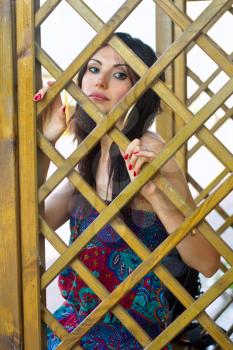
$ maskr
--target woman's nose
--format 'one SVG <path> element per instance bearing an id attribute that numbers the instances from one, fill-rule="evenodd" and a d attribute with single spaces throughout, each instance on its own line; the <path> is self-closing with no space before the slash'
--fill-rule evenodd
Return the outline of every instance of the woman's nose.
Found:
<path id="1" fill-rule="evenodd" d="M 96 81 L 96 86 L 99 87 L 103 88 L 107 88 L 108 84 L 107 78 L 106 76 L 102 74 L 103 75 L 98 76 L 98 77 Z"/>

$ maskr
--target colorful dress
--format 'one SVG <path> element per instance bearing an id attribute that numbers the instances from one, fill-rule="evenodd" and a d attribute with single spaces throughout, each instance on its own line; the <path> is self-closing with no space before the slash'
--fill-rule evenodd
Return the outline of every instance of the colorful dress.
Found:
<path id="1" fill-rule="evenodd" d="M 79 258 L 89 269 L 98 280 L 111 292 L 141 263 L 140 259 L 110 225 L 106 225 L 87 245 L 79 254 Z M 154 273 L 150 272 L 122 299 L 120 303 L 148 334 L 151 338 L 155 338 L 165 328 L 168 311 L 168 305 L 165 299 L 163 287 L 159 279 Z M 95 294 L 80 278 L 71 267 L 67 267 L 59 276 L 59 287 L 65 300 L 63 304 L 54 314 L 57 320 L 66 328 L 68 332 L 72 332 L 101 301 Z M 141 346 L 121 322 L 109 311 L 103 319 L 90 329 L 80 341 L 82 348 L 90 350 L 142 350 Z M 128 214 L 123 220 L 151 252 L 167 237 L 166 230 L 155 213 L 132 209 L 128 209 Z M 92 207 L 80 206 L 72 212 L 70 220 L 71 233 L 70 244 L 97 218 L 98 212 Z M 61 341 L 49 328 L 48 333 L 48 350 L 54 350 Z M 169 345 L 164 349 L 170 349 Z"/>

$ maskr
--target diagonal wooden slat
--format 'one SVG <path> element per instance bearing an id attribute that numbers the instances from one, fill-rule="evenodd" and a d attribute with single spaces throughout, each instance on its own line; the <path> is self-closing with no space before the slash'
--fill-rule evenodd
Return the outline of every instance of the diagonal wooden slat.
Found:
<path id="1" fill-rule="evenodd" d="M 104 314 L 114 306 L 122 297 L 126 293 L 143 278 L 145 274 L 152 270 L 156 265 L 167 253 L 171 248 L 169 242 L 173 246 L 177 245 L 194 226 L 196 226 L 203 216 L 207 215 L 209 211 L 213 209 L 215 205 L 231 191 L 233 187 L 233 175 L 231 178 L 226 180 L 224 184 L 213 194 L 206 200 L 205 205 L 201 205 L 194 213 L 181 224 L 180 228 L 176 230 L 174 234 L 169 236 L 165 241 L 161 243 L 159 247 L 154 251 L 150 255 L 137 269 L 132 272 L 130 276 L 125 279 L 101 304 L 89 315 L 85 319 L 76 329 L 71 335 L 70 333 L 58 349 L 60 350 L 67 349 L 66 345 L 70 346 L 80 339 L 88 330 L 92 326 L 102 318 Z M 221 293 L 221 292 L 218 287 L 216 292 Z M 222 290 L 226 289 L 230 282 L 228 280 L 228 285 Z M 199 308 L 197 314 L 200 314 Z M 197 215 L 201 213 L 201 217 Z M 223 277 L 220 279 L 224 279 L 224 275 Z"/>
<path id="2" fill-rule="evenodd" d="M 209 194 L 213 189 L 217 187 L 217 186 L 229 173 L 227 169 L 225 169 L 212 181 L 211 182 L 195 199 L 196 204 L 197 204 L 203 200 L 205 198 L 207 198 Z"/>
<path id="3" fill-rule="evenodd" d="M 229 226 L 232 226 L 233 228 L 233 215 L 229 216 L 226 220 L 223 225 L 220 226 L 216 232 L 217 235 L 221 235 Z"/>
<path id="4" fill-rule="evenodd" d="M 158 336 L 149 346 L 145 348 L 145 350 L 160 349 L 172 339 L 179 329 L 181 330 L 204 309 L 224 291 L 228 287 L 231 282 L 232 284 L 233 276 L 233 268 L 232 268 L 227 272 L 216 282 L 214 286 L 212 286 L 196 301 L 175 320 L 172 324 L 167 327 L 165 331 Z M 223 350 L 227 350 L 232 349 L 233 345 L 230 339 L 221 337 L 225 340 L 223 344 L 221 344 Z"/>
<path id="5" fill-rule="evenodd" d="M 196 190 L 202 193 L 203 189 L 195 180 L 189 173 L 188 176 L 188 180 Z M 217 205 L 215 209 L 225 220 L 228 216 L 227 213 L 225 211 L 222 207 L 218 206 Z"/>
<path id="6" fill-rule="evenodd" d="M 115 315 L 127 328 L 143 347 L 149 344 L 151 340 L 147 334 L 132 317 L 127 312 L 121 305 L 117 305 L 112 311 Z M 108 291 L 88 269 L 80 260 L 76 259 L 70 264 L 74 270 L 81 278 L 92 290 L 98 297 L 102 300 L 107 297 L 110 293 Z M 40 218 L 40 228 L 45 237 L 53 246 L 58 252 L 60 254 L 64 253 L 67 247 L 67 245 L 54 233 L 42 218 Z"/>
<path id="7" fill-rule="evenodd" d="M 106 24 L 104 28 L 100 30 L 98 34 L 92 39 L 86 47 L 73 61 L 57 80 L 55 84 L 49 89 L 45 97 L 38 105 L 37 111 L 39 115 L 48 105 L 62 90 L 67 84 L 75 75 L 79 70 L 84 63 L 92 56 L 94 52 L 106 42 L 113 33 L 116 28 L 122 23 L 137 6 L 143 0 L 127 0 L 118 10 L 113 16 Z"/>
<path id="8" fill-rule="evenodd" d="M 46 2 L 36 11 L 35 18 L 35 28 L 39 27 L 45 20 L 53 11 L 59 4 L 62 0 L 46 0 Z"/>
<path id="9" fill-rule="evenodd" d="M 198 113 L 195 118 L 178 133 L 156 157 L 149 165 L 148 163 L 135 180 L 128 185 L 118 196 L 100 215 L 95 221 L 95 222 L 88 227 L 86 231 L 90 235 L 88 240 L 109 221 L 109 217 L 113 216 L 132 198 L 135 193 L 140 190 L 145 183 L 150 180 L 151 177 L 155 175 L 155 173 L 176 151 L 203 123 L 213 112 L 217 107 L 227 99 L 233 88 L 233 78 L 231 81 L 222 88 L 213 98 L 210 105 L 207 103 Z M 78 248 L 79 240 L 76 240 L 73 244 L 66 252 L 63 256 L 59 258 L 55 264 L 44 274 L 51 275 L 54 277 L 60 272 L 60 261 L 62 266 L 66 266 L 76 253 L 77 254 L 76 248 Z M 85 234 L 85 239 L 87 239 L 89 235 Z M 85 243 L 84 237 L 80 237 Z M 106 120 L 102 121 L 106 123 Z M 94 232 L 92 231 L 94 227 Z"/>
<path id="10" fill-rule="evenodd" d="M 232 118 L 233 114 L 233 108 L 230 108 L 225 115 L 218 121 L 216 123 L 210 130 L 210 131 L 213 135 L 224 123 L 225 122 L 230 118 Z M 191 158 L 194 153 L 202 146 L 201 142 L 198 142 L 189 150 L 187 155 L 188 159 Z"/>
<path id="11" fill-rule="evenodd" d="M 160 265 L 156 267 L 156 273 L 160 280 L 165 284 L 167 288 L 169 288 L 178 300 L 187 308 L 191 306 L 195 300 L 191 297 L 188 293 L 174 278 L 165 268 Z M 207 331 L 213 338 L 216 342 L 222 346 L 229 346 L 229 341 L 225 333 L 223 333 L 221 329 L 214 322 L 204 310 L 196 317 L 199 322 Z M 215 288 L 215 286 L 212 287 Z"/>
<path id="12" fill-rule="evenodd" d="M 124 107 L 124 110 L 134 103 L 142 94 L 148 86 L 151 86 L 164 68 L 186 47 L 188 42 L 197 36 L 198 34 L 211 18 L 218 9 L 217 2 L 220 0 L 215 0 L 209 7 L 212 11 L 203 12 L 203 16 L 199 16 L 198 20 L 191 25 L 188 32 L 184 32 L 170 47 L 146 73 L 134 86 L 112 111 L 109 117 L 104 120 L 100 123 L 98 128 L 95 128 L 85 141 L 85 147 L 83 142 L 72 155 L 67 160 L 63 167 L 58 169 L 41 187 L 39 191 L 39 201 L 41 202 L 64 177 L 78 162 L 85 154 L 84 152 L 91 149 L 97 142 L 116 122 L 124 113 L 121 107 Z M 77 159 L 75 155 L 79 152 Z M 230 87 L 227 83 L 226 86 Z M 62 84 L 65 84 L 64 80 Z"/>
<path id="13" fill-rule="evenodd" d="M 202 50 L 208 54 L 222 69 L 227 74 L 232 78 L 233 72 L 233 64 L 228 59 L 226 55 L 217 45 L 212 39 L 205 34 L 201 34 L 195 41 L 200 46 Z M 170 1 L 166 0 L 154 0 L 159 7 L 177 24 L 185 31 L 192 22 L 190 18 L 186 15 L 179 9 Z M 230 6 L 233 2 L 232 0 L 228 1 L 227 0 L 223 1 L 220 0 L 218 4 L 216 2 L 216 6 L 219 6 L 219 12 L 225 5 Z M 205 11 L 209 9 L 209 6 Z M 211 5 L 214 3 L 212 1 Z M 219 14 L 217 12 L 215 15 Z"/>

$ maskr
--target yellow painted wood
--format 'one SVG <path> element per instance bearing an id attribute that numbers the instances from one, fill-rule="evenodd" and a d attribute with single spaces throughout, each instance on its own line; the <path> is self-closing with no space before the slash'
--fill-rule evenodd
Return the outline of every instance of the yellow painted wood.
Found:
<path id="1" fill-rule="evenodd" d="M 107 22 L 105 27 L 99 31 L 99 32 L 89 43 L 86 47 L 85 50 L 80 53 L 69 66 L 60 76 L 57 80 L 55 84 L 50 88 L 45 97 L 38 105 L 37 112 L 41 113 L 48 105 L 61 91 L 66 85 L 68 81 L 72 79 L 82 66 L 93 54 L 101 45 L 107 41 L 114 31 L 137 6 L 143 0 L 127 0 L 120 8 L 113 17 Z"/>
<path id="2" fill-rule="evenodd" d="M 212 97 L 214 94 L 210 88 L 209 87 L 209 86 L 211 83 L 218 75 L 221 71 L 221 69 L 219 68 L 214 71 L 204 83 L 191 69 L 187 68 L 187 74 L 199 87 L 188 100 L 187 103 L 187 104 L 189 107 L 192 103 L 194 101 L 199 97 L 202 92 L 204 92 L 210 97 Z M 228 108 L 224 103 L 222 107 L 221 107 L 225 113 L 230 109 Z"/>
<path id="3" fill-rule="evenodd" d="M 216 232 L 217 235 L 221 235 L 229 226 L 233 226 L 233 215 L 232 215 L 230 216 L 226 219 L 226 220 L 223 225 L 220 226 Z"/>
<path id="4" fill-rule="evenodd" d="M 203 188 L 190 176 L 192 175 L 188 175 L 188 180 L 197 191 L 202 192 L 203 190 Z M 216 206 L 215 210 L 223 217 L 221 218 L 227 219 L 228 217 L 228 215 L 224 209 L 220 206 Z"/>
<path id="5" fill-rule="evenodd" d="M 166 330 L 159 335 L 145 350 L 154 349 L 160 349 L 166 344 L 180 331 L 193 319 L 200 315 L 199 320 L 204 320 L 205 328 L 207 323 L 207 327 L 211 334 L 217 341 L 221 346 L 221 348 L 227 350 L 232 348 L 232 343 L 230 339 L 226 337 L 222 330 L 216 326 L 212 322 L 210 327 L 206 321 L 206 315 L 201 312 L 227 288 L 233 279 L 233 268 L 232 268 L 223 276 L 200 297 L 200 298 L 190 305 L 190 307 L 184 312 L 173 322 L 168 326 Z M 178 294 L 176 291 L 176 295 L 178 298 Z"/>
<path id="6" fill-rule="evenodd" d="M 149 344 L 151 340 L 147 334 L 138 324 L 127 312 L 121 305 L 117 305 L 112 311 L 118 319 L 122 322 L 138 341 L 143 347 Z M 100 283 L 88 269 L 80 260 L 77 259 L 71 263 L 72 267 L 86 284 L 90 287 L 95 294 L 102 300 L 107 297 L 109 293 L 105 287 Z M 53 232 L 42 218 L 40 220 L 40 228 L 46 238 L 54 247 L 59 253 L 59 254 L 63 254 L 67 249 L 67 245 Z"/>
<path id="7" fill-rule="evenodd" d="M 89 235 L 89 239 L 87 234 L 80 237 L 80 241 L 83 241 L 84 245 L 92 238 L 93 234 L 92 229 L 96 233 L 107 223 L 109 210 L 113 216 L 116 214 L 122 206 L 126 204 L 132 197 L 155 173 L 175 152 L 192 134 L 196 130 L 202 125 L 204 121 L 208 119 L 209 114 L 211 115 L 219 106 L 222 103 L 227 99 L 233 88 L 233 78 L 214 96 L 210 103 L 207 103 L 197 114 L 195 118 L 187 125 L 171 140 L 160 154 L 149 164 L 144 168 L 135 181 L 128 185 L 110 205 L 102 212 L 98 218 L 87 230 Z M 52 274 L 54 277 L 60 272 L 59 268 L 64 267 L 72 258 L 72 254 L 70 255 L 71 250 L 76 254 L 75 247 L 80 243 L 78 238 L 68 250 L 70 252 L 63 255 L 56 261 L 44 275 L 49 274 L 49 271 L 53 270 Z M 103 124 L 107 122 L 106 118 L 101 124 Z M 93 131 L 99 131 L 100 128 L 97 128 Z M 60 261 L 62 262 L 60 267 L 57 267 L 60 265 Z M 72 159 L 72 156 L 67 160 Z M 80 145 L 75 152 L 79 149 Z M 70 168 L 71 171 L 72 166 Z"/>
<path id="8" fill-rule="evenodd" d="M 233 108 L 230 108 L 226 113 L 210 130 L 211 133 L 214 134 L 214 132 L 218 130 L 219 127 L 223 125 L 225 121 L 226 121 L 233 116 Z M 196 144 L 189 150 L 187 155 L 188 159 L 201 147 L 202 143 L 200 142 L 199 142 Z M 212 152 L 214 151 L 212 150 L 211 150 Z"/>
<path id="9" fill-rule="evenodd" d="M 150 255 L 137 269 L 132 272 L 130 276 L 126 279 L 94 310 L 76 329 L 73 333 L 67 336 L 59 347 L 59 350 L 67 349 L 70 347 L 84 335 L 92 325 L 102 318 L 104 314 L 112 308 L 122 297 L 126 293 L 144 277 L 144 275 L 154 268 L 159 261 L 166 255 L 168 251 L 182 239 L 188 232 L 191 228 L 196 226 L 201 219 L 201 218 L 208 214 L 209 211 L 231 191 L 233 187 L 233 177 L 226 180 L 224 184 L 220 186 L 218 190 L 214 193 L 206 200 L 205 205 L 201 205 L 193 214 L 183 222 L 178 230 L 176 230 L 174 234 L 169 236 L 165 241 L 161 243 L 159 247 L 153 252 Z M 229 270 L 221 279 L 222 283 L 221 288 L 211 288 L 211 295 L 214 295 L 214 298 L 227 288 L 232 281 L 233 271 Z M 195 308 L 197 301 L 189 308 L 194 312 L 188 314 L 190 318 L 194 314 L 193 318 L 200 313 L 201 308 Z M 209 293 L 206 292 L 199 303 L 202 305 L 209 300 L 210 303 Z M 80 236 L 67 251 L 72 249 L 72 247 L 77 241 L 81 241 Z M 86 229 L 86 235 L 88 230 L 88 229 L 92 224 Z M 161 335 L 156 338 L 157 340 Z M 208 293 L 208 297 L 205 296 Z M 190 322 L 189 320 L 186 324 Z"/>
<path id="10" fill-rule="evenodd" d="M 170 47 L 163 56 L 163 59 L 158 60 L 147 72 L 141 79 L 129 92 L 124 98 L 113 110 L 110 117 L 105 119 L 99 124 L 99 128 L 97 128 L 86 138 L 85 143 L 80 145 L 77 149 L 67 160 L 63 167 L 58 169 L 39 190 L 39 201 L 43 201 L 51 191 L 78 162 L 85 154 L 84 152 L 88 149 L 92 148 L 103 135 L 105 130 L 105 134 L 123 114 L 122 107 L 127 108 L 135 102 L 140 95 L 144 92 L 148 85 L 152 85 L 156 78 L 160 73 L 171 61 L 175 57 L 186 47 L 188 42 L 201 30 L 204 25 L 206 25 L 211 17 L 210 15 L 206 16 L 199 16 L 197 20 L 189 27 L 193 27 L 188 32 L 184 32 L 174 44 L 170 46 Z M 224 89 L 232 89 L 231 85 L 231 81 L 226 85 Z M 212 10 L 211 15 L 217 11 L 218 7 L 216 3 L 216 5 Z M 44 104 L 42 108 L 46 108 Z M 64 76 L 66 82 L 66 77 Z M 78 154 L 76 159 L 77 152 Z M 62 84 L 64 84 L 63 80 Z M 52 92 L 53 87 L 51 89 Z"/>
<path id="11" fill-rule="evenodd" d="M 185 104 L 186 100 L 186 55 L 183 51 L 174 61 L 174 93 L 178 98 L 181 101 Z M 185 175 L 187 171 L 186 166 L 186 149 L 188 145 L 184 144 L 175 155 L 177 162 Z M 185 124 L 184 120 L 176 112 L 174 109 L 174 134 L 180 130 Z M 186 9 L 186 2 L 183 0 L 175 0 L 175 5 L 184 13 Z M 178 38 L 181 35 L 182 31 L 179 27 L 175 25 L 174 28 L 174 39 Z"/>
<path id="12" fill-rule="evenodd" d="M 163 266 L 159 265 L 156 269 L 156 274 L 167 287 L 171 290 L 174 295 L 183 305 L 183 306 L 187 308 L 191 306 L 195 301 L 181 285 L 177 281 L 169 271 Z M 197 318 L 198 322 L 204 327 L 218 344 L 220 339 L 221 344 L 228 344 L 229 346 L 229 341 L 225 333 L 219 328 L 205 311 L 202 311 Z M 175 330 L 177 335 L 178 330 Z"/>
<path id="13" fill-rule="evenodd" d="M 226 54 L 221 50 L 219 48 L 213 40 L 205 35 L 206 34 L 202 34 L 194 40 L 201 48 L 204 51 L 216 62 L 218 66 L 220 66 L 225 73 L 232 77 L 233 73 L 233 64 L 229 60 Z M 167 0 L 154 0 L 160 8 L 168 14 L 172 19 L 176 23 L 184 30 L 188 28 L 192 22 L 188 16 L 183 13 L 178 8 L 173 5 L 173 3 Z M 218 2 L 212 1 L 210 6 L 218 6 L 218 11 L 212 17 L 209 22 L 213 23 L 212 20 L 220 11 L 231 3 L 231 1 L 224 0 L 224 1 L 219 0 Z M 205 16 L 204 12 L 209 12 L 209 15 L 211 15 L 209 11 L 211 7 L 209 7 L 204 11 L 202 12 L 201 16 Z M 208 25 L 208 23 L 205 24 Z"/>
<path id="14" fill-rule="evenodd" d="M 17 147 L 16 137 L 17 133 L 17 120 L 16 83 L 16 63 L 14 59 L 15 49 L 15 3 L 13 2 L 0 0 L 0 44 L 0 131 L 0 182 L 1 186 L 0 197 L 0 278 L 1 282 L 0 291 L 0 345 L 1 349 L 8 350 L 13 349 L 20 350 L 23 344 L 22 323 L 21 273 L 20 262 L 20 237 L 18 207 L 19 198 L 18 197 L 18 170 Z"/>
<path id="15" fill-rule="evenodd" d="M 35 18 L 35 28 L 38 28 L 43 22 L 52 12 L 59 4 L 62 1 L 60 0 L 46 0 L 40 8 L 36 11 Z"/>
<path id="16" fill-rule="evenodd" d="M 22 259 L 23 314 L 24 320 L 24 349 L 41 350 L 41 329 L 40 306 L 40 292 L 38 242 L 37 215 L 37 202 L 38 204 L 36 183 L 37 175 L 36 152 L 36 120 L 35 107 L 32 98 L 35 92 L 34 65 L 35 60 L 34 49 L 34 1 L 28 1 L 18 0 L 16 4 L 17 51 L 18 85 L 18 106 L 19 128 L 19 157 L 20 167 L 19 171 L 20 183 L 20 212 Z"/>
<path id="17" fill-rule="evenodd" d="M 160 349 L 172 339 L 177 332 L 177 331 L 181 330 L 194 318 L 214 300 L 228 287 L 231 282 L 232 284 L 233 276 L 233 268 L 232 268 L 227 272 L 216 282 L 214 286 L 211 287 L 196 301 L 184 312 L 170 325 L 166 329 L 166 330 L 159 335 L 149 346 L 145 348 L 145 350 L 156 349 L 156 348 Z M 221 342 L 222 349 L 227 350 L 232 349 L 233 344 L 229 338 L 225 337 L 222 337 L 217 340 Z"/>
<path id="18" fill-rule="evenodd" d="M 200 202 L 209 195 L 210 191 L 217 187 L 217 186 L 229 173 L 227 169 L 225 169 L 212 181 L 211 181 L 209 185 L 195 198 L 195 202 L 198 204 Z"/>

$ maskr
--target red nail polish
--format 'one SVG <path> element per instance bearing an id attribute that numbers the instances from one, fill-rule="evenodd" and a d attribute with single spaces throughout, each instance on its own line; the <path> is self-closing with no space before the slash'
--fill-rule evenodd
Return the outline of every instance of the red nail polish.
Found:
<path id="1" fill-rule="evenodd" d="M 128 167 L 129 170 L 132 170 L 133 166 L 132 168 L 132 164 L 129 164 Z"/>
<path id="2" fill-rule="evenodd" d="M 132 153 L 135 155 L 139 153 L 139 152 L 140 151 L 136 151 Z"/>
<path id="3" fill-rule="evenodd" d="M 67 105 L 63 106 L 62 110 L 64 114 L 66 110 L 66 106 Z"/>
<path id="4" fill-rule="evenodd" d="M 125 154 L 124 157 L 125 160 L 127 160 L 129 156 L 128 154 Z"/>
<path id="5" fill-rule="evenodd" d="M 39 93 L 37 94 L 33 97 L 33 100 L 36 102 L 42 99 L 42 95 Z"/>
<path id="6" fill-rule="evenodd" d="M 138 174 L 134 171 L 133 175 L 136 176 Z"/>

